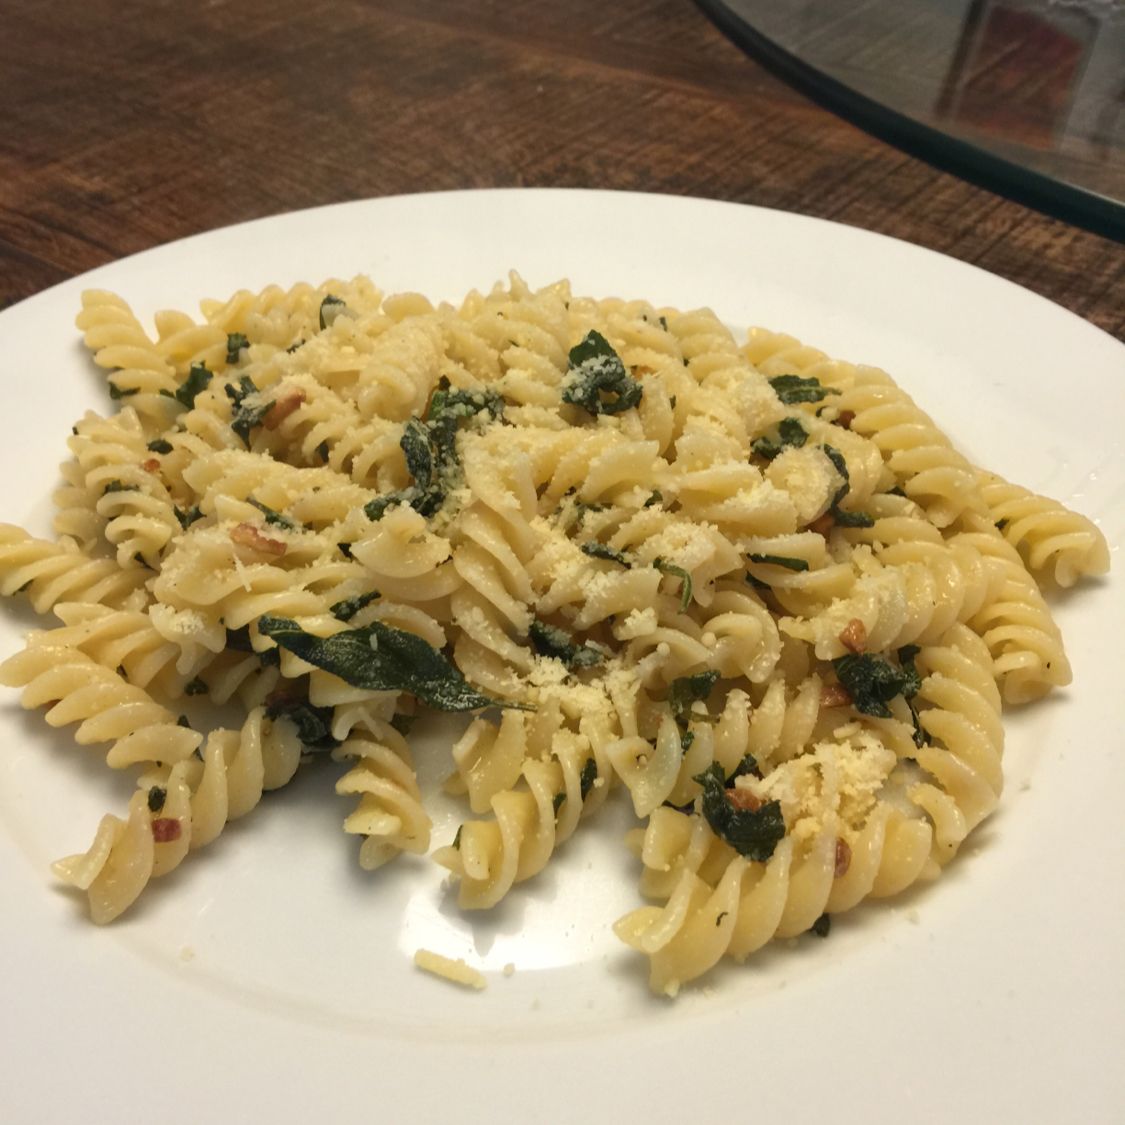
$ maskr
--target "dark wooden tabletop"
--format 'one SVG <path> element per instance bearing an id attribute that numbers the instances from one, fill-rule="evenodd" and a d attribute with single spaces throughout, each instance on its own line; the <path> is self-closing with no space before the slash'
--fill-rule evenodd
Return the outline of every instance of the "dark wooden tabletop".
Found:
<path id="1" fill-rule="evenodd" d="M 0 20 L 0 308 L 109 260 L 203 230 L 284 211 L 364 197 L 452 188 L 522 185 L 631 189 L 735 200 L 828 218 L 930 247 L 1012 279 L 1125 340 L 1125 254 L 1121 246 L 982 190 L 884 144 L 805 99 L 741 54 L 689 0 L 384 0 L 313 4 L 298 0 L 3 0 Z"/>

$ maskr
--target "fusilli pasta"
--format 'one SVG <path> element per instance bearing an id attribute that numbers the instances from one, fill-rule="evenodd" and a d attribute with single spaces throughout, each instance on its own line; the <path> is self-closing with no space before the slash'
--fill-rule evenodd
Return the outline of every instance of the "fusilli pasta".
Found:
<path id="1" fill-rule="evenodd" d="M 1031 700 L 1070 681 L 1070 667 L 1036 575 L 1065 586 L 1108 569 L 1106 541 L 1089 519 L 973 466 L 886 372 L 834 360 L 790 337 L 755 328 L 742 346 L 713 312 L 572 295 L 566 281 L 535 291 L 514 274 L 508 283 L 439 307 L 415 293 L 386 296 L 364 277 L 203 301 L 200 316 L 161 310 L 151 336 L 120 296 L 87 292 L 77 321 L 119 407 L 75 425 L 56 498 L 55 542 L 0 524 L 0 590 L 58 618 L 0 666 L 0 680 L 83 744 L 108 743 L 108 765 L 141 771 L 125 816 L 105 816 L 88 851 L 57 862 L 55 873 L 87 894 L 95 922 L 115 919 L 160 877 L 318 756 L 342 764 L 335 791 L 353 802 L 343 822 L 365 869 L 429 852 L 433 828 L 411 760 L 409 726 L 424 709 L 477 713 L 452 742 L 446 792 L 465 801 L 471 817 L 430 857 L 451 873 L 461 907 L 488 910 L 544 869 L 553 854 L 613 793 L 632 806 L 644 904 L 615 925 L 623 942 L 649 959 L 652 988 L 670 995 L 727 957 L 740 961 L 775 937 L 794 937 L 861 903 L 937 877 L 1003 790 L 1001 703 Z M 242 712 L 230 725 L 197 732 L 206 703 Z"/>

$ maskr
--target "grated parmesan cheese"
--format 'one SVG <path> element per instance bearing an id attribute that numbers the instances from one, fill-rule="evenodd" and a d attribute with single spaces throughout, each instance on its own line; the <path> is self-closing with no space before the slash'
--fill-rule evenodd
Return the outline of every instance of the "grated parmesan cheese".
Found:
<path id="1" fill-rule="evenodd" d="M 658 616 L 654 607 L 650 606 L 641 609 L 632 609 L 623 621 L 618 623 L 614 629 L 614 635 L 618 640 L 626 641 L 653 634 L 658 628 Z"/>

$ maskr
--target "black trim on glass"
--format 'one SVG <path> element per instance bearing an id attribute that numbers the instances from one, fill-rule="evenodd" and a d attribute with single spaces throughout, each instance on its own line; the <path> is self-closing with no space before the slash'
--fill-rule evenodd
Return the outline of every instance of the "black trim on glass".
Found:
<path id="1" fill-rule="evenodd" d="M 1005 197 L 1108 238 L 1125 243 L 1125 206 L 1106 196 L 1056 180 L 1002 158 L 887 107 L 822 72 L 769 39 L 728 8 L 722 0 L 694 0 L 719 29 L 757 61 L 811 99 L 883 141 L 948 172 Z"/>

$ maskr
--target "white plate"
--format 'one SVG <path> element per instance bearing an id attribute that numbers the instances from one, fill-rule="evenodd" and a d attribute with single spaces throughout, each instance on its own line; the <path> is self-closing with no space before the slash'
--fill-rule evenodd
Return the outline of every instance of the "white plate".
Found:
<path id="1" fill-rule="evenodd" d="M 643 965 L 610 934 L 611 921 L 635 902 L 633 862 L 616 839 L 625 822 L 604 816 L 567 845 L 557 862 L 490 919 L 462 918 L 442 895 L 440 872 L 408 860 L 373 877 L 360 871 L 338 825 L 346 806 L 332 794 L 333 769 L 311 770 L 149 892 L 122 922 L 100 930 L 85 922 L 81 903 L 50 885 L 48 861 L 86 845 L 101 812 L 124 805 L 123 778 L 107 777 L 98 752 L 53 735 L 8 692 L 0 705 L 0 901 L 4 902 L 1 1119 L 15 1121 L 299 1121 L 350 1117 L 427 1122 L 710 1120 L 865 1121 L 1109 1121 L 1125 1100 L 1119 1049 L 1125 1037 L 1125 835 L 1120 811 L 1125 775 L 1120 698 L 1125 608 L 1117 577 L 1070 593 L 1057 607 L 1075 669 L 1075 687 L 1011 720 L 1004 803 L 938 883 L 898 904 L 878 904 L 838 920 L 828 941 L 806 938 L 720 972 L 673 1004 L 647 995 Z M 383 199 L 282 216 L 165 245 L 59 286 L 0 314 L 0 378 L 7 418 L 0 462 L 7 487 L 0 518 L 47 532 L 50 495 L 68 426 L 86 407 L 108 408 L 103 379 L 84 357 L 73 321 L 82 287 L 117 289 L 145 315 L 242 288 L 366 272 L 385 288 L 452 299 L 518 268 L 533 285 L 569 275 L 579 293 L 644 296 L 660 304 L 713 307 L 729 324 L 778 326 L 838 355 L 887 367 L 975 459 L 1095 516 L 1117 550 L 1125 531 L 1125 349 L 1080 319 L 1015 286 L 940 255 L 844 226 L 737 205 L 641 195 L 551 191 L 488 191 Z M 473 995 L 414 971 L 410 955 L 423 944 L 484 966 L 490 987 Z M 13 651 L 31 616 L 8 610 L 0 632 L 0 654 Z"/>

